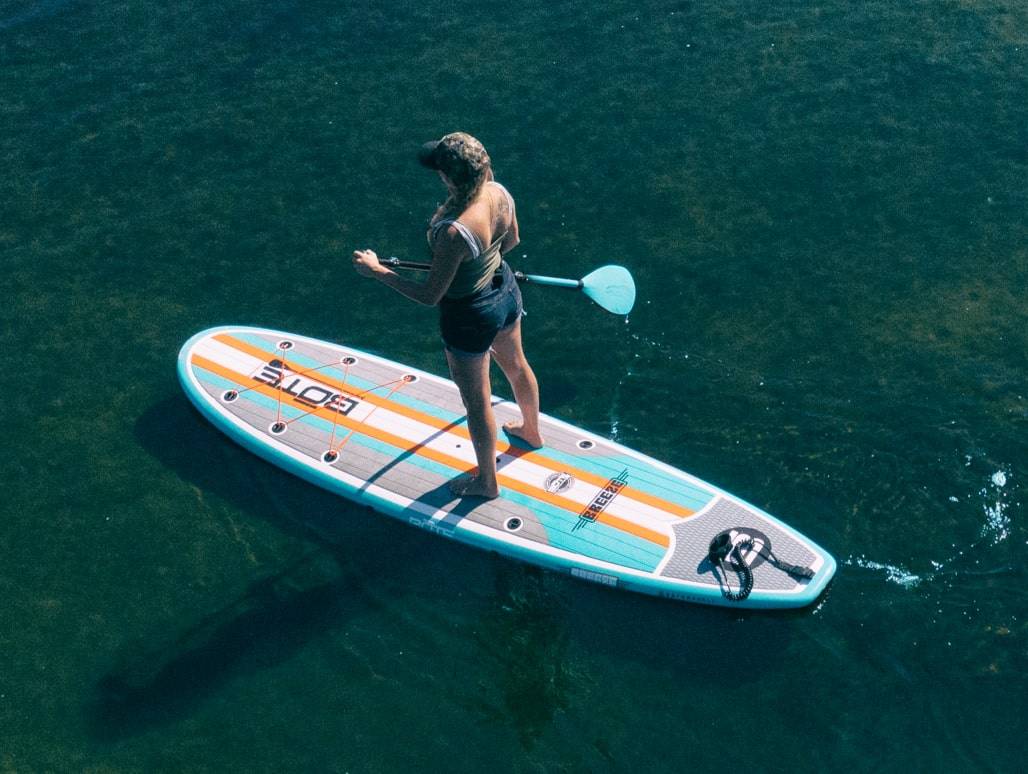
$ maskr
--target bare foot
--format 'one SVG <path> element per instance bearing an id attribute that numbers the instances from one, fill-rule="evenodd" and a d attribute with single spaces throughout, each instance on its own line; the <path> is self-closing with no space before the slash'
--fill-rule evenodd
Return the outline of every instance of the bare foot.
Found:
<path id="1" fill-rule="evenodd" d="M 544 441 L 538 430 L 533 433 L 526 433 L 523 422 L 511 422 L 504 423 L 503 428 L 507 434 L 522 441 L 532 448 L 537 449 L 544 446 Z"/>
<path id="2" fill-rule="evenodd" d="M 486 499 L 496 499 L 499 495 L 499 487 L 494 485 L 491 489 L 485 487 L 481 482 L 479 476 L 464 475 L 449 482 L 449 487 L 452 493 L 460 497 L 480 497 Z"/>

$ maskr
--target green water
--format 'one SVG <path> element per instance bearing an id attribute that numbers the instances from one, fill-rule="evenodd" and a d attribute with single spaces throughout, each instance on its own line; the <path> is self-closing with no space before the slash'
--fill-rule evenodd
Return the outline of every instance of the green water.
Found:
<path id="1" fill-rule="evenodd" d="M 0 771 L 615 771 L 1023 771 L 1028 661 L 1025 500 L 1028 441 L 1028 9 L 1020 2 L 637 2 L 573 3 L 103 2 L 0 3 L 0 232 L 5 413 L 0 512 Z M 349 343 L 437 373 L 445 370 L 433 313 L 353 274 L 347 255 L 356 246 L 423 260 L 424 222 L 444 192 L 412 159 L 419 143 L 457 128 L 480 136 L 518 202 L 523 243 L 511 260 L 524 271 L 575 278 L 611 261 L 632 269 L 641 299 L 627 322 L 560 290 L 526 287 L 526 347 L 541 382 L 544 410 L 668 461 L 768 509 L 835 553 L 840 570 L 824 598 L 805 611 L 761 614 L 687 606 L 606 590 L 479 553 L 349 505 L 258 462 L 208 426 L 190 409 L 174 378 L 176 351 L 193 332 L 218 323 L 259 324 Z"/>

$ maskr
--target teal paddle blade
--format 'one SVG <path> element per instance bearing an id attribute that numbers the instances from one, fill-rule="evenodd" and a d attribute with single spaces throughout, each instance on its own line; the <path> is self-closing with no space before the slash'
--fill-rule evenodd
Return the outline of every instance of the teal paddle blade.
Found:
<path id="1" fill-rule="evenodd" d="M 634 306 L 636 295 L 635 283 L 630 273 L 626 268 L 615 265 L 608 265 L 599 268 L 590 273 L 582 279 L 582 289 L 585 294 L 605 309 L 615 314 L 622 315 L 627 315 Z"/>

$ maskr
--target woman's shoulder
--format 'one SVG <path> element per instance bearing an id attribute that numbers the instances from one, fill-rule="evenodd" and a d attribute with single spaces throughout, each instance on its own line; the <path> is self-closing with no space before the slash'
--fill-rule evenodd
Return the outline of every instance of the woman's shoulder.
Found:
<path id="1" fill-rule="evenodd" d="M 508 211 L 512 215 L 515 209 L 514 199 L 506 187 L 497 181 L 493 180 L 488 183 L 497 194 L 494 206 L 496 211 L 502 214 Z"/>
<path id="2" fill-rule="evenodd" d="M 456 219 L 451 217 L 442 217 L 444 218 L 434 219 L 429 223 L 429 232 L 433 237 L 445 229 L 452 228 L 454 223 L 456 222 Z"/>
<path id="3" fill-rule="evenodd" d="M 512 201 L 513 198 L 508 189 L 501 183 L 495 180 L 492 180 L 487 183 L 503 195 Z"/>
<path id="4" fill-rule="evenodd" d="M 438 247 L 452 248 L 458 245 L 466 246 L 474 257 L 481 251 L 479 240 L 472 230 L 456 219 L 445 218 L 436 222 L 432 227 L 430 237 L 432 244 Z"/>
<path id="5" fill-rule="evenodd" d="M 434 241 L 442 239 L 457 239 L 461 238 L 462 230 L 461 225 L 458 220 L 451 218 L 445 218 L 434 223 L 431 228 L 431 237 Z"/>

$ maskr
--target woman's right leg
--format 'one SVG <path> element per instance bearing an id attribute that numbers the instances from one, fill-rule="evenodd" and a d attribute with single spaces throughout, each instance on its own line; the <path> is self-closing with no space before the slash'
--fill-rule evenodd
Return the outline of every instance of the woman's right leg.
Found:
<path id="1" fill-rule="evenodd" d="M 492 345 L 492 354 L 510 383 L 517 403 L 522 414 L 522 423 L 508 422 L 503 425 L 507 432 L 523 440 L 531 446 L 537 448 L 543 446 L 544 442 L 539 429 L 539 390 L 536 378 L 523 352 L 521 333 L 521 322 L 520 317 L 514 324 L 497 334 Z"/>

